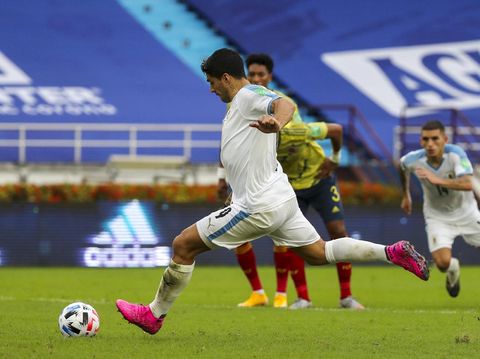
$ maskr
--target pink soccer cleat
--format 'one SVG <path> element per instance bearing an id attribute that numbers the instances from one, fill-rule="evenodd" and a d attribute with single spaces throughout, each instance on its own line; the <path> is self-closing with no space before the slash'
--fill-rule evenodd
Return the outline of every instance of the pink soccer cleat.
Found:
<path id="1" fill-rule="evenodd" d="M 156 333 L 161 329 L 164 319 L 166 315 L 162 315 L 160 318 L 156 318 L 153 314 L 149 306 L 138 304 L 133 304 L 123 300 L 119 299 L 116 301 L 116 305 L 119 311 L 128 322 L 136 325 L 146 332 L 152 335 Z"/>
<path id="2" fill-rule="evenodd" d="M 393 263 L 404 268 L 406 270 L 414 274 L 421 279 L 426 281 L 429 277 L 429 270 L 424 257 L 416 251 L 412 245 L 407 241 L 400 241 L 386 247 L 386 252 L 389 260 Z"/>

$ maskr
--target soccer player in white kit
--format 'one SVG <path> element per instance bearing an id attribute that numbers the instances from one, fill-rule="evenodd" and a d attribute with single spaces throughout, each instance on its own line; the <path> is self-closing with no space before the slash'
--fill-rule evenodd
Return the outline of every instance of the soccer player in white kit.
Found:
<path id="1" fill-rule="evenodd" d="M 460 289 L 460 268 L 458 259 L 452 256 L 452 247 L 455 237 L 462 236 L 466 242 L 476 247 L 480 247 L 480 213 L 472 189 L 472 180 L 473 168 L 464 150 L 457 145 L 447 144 L 448 140 L 443 124 L 438 121 L 429 121 L 422 126 L 420 142 L 423 149 L 410 152 L 401 158 L 400 174 L 403 190 L 403 195 L 401 206 L 405 213 L 410 214 L 412 209 L 412 203 L 409 184 L 410 174 L 414 172 L 422 184 L 424 201 L 423 206 L 429 249 L 436 265 L 440 271 L 447 273 L 446 280 L 446 288 L 451 297 L 456 297 Z"/>
<path id="2" fill-rule="evenodd" d="M 325 243 L 300 211 L 294 192 L 276 157 L 277 134 L 284 125 L 290 121 L 294 111 L 294 105 L 264 87 L 250 84 L 246 78 L 243 61 L 238 53 L 229 49 L 221 49 L 216 51 L 202 63 L 202 69 L 210 85 L 210 91 L 219 96 L 222 101 L 231 105 L 223 121 L 221 148 L 221 159 L 233 192 L 232 205 L 212 213 L 182 231 L 172 242 L 173 254 L 171 262 L 164 272 L 156 296 L 150 305 L 133 304 L 121 299 L 116 301 L 116 306 L 126 320 L 152 335 L 160 330 L 170 307 L 189 282 L 194 268 L 195 257 L 201 253 L 217 247 L 232 249 L 268 234 L 277 245 L 290 247 L 310 264 L 314 265 L 350 261 L 376 261 L 391 262 L 404 268 L 424 280 L 428 280 L 429 272 L 425 260 L 408 242 L 403 241 L 387 246 L 345 237 Z"/>

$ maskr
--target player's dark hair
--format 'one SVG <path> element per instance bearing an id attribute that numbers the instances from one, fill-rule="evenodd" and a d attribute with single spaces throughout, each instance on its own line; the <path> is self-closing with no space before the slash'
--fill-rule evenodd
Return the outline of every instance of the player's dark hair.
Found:
<path id="1" fill-rule="evenodd" d="M 259 54 L 251 54 L 247 57 L 246 62 L 248 68 L 251 64 L 253 64 L 264 65 L 270 74 L 271 73 L 272 73 L 274 67 L 274 63 L 272 58 L 267 54 L 261 53 L 257 53 Z"/>
<path id="2" fill-rule="evenodd" d="M 432 120 L 427 122 L 422 126 L 422 131 L 439 130 L 442 132 L 445 132 L 445 128 L 443 124 L 440 121 L 436 120 Z"/>
<path id="3" fill-rule="evenodd" d="M 236 51 L 226 48 L 221 49 L 217 50 L 204 60 L 201 65 L 201 69 L 204 73 L 213 77 L 219 79 L 226 73 L 232 76 L 237 79 L 245 78 L 245 72 L 244 65 L 243 61 L 241 57 Z"/>

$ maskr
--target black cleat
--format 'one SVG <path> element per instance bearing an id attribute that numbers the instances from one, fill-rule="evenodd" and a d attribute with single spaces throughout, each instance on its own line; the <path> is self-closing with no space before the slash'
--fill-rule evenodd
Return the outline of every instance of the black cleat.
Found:
<path id="1" fill-rule="evenodd" d="M 447 291 L 451 297 L 457 297 L 459 293 L 460 289 L 460 279 L 458 276 L 456 281 L 452 286 L 449 281 L 449 277 L 447 274 L 446 279 L 446 287 Z"/>

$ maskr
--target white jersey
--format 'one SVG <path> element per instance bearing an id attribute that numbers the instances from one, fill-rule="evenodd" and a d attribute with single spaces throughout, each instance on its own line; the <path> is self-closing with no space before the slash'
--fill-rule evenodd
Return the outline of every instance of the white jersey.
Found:
<path id="1" fill-rule="evenodd" d="M 294 192 L 277 159 L 276 147 L 277 143 L 277 133 L 266 134 L 248 125 L 263 115 L 271 113 L 272 102 L 280 97 L 273 92 L 261 86 L 255 85 L 247 85 L 236 94 L 223 121 L 221 148 L 221 161 L 225 169 L 227 179 L 232 189 L 233 195 L 232 201 L 250 213 L 255 213 L 272 209 L 295 196 Z"/>
<path id="2" fill-rule="evenodd" d="M 477 210 L 477 204 L 472 191 L 464 191 L 448 189 L 440 186 L 431 184 L 428 180 L 420 180 L 423 190 L 424 203 L 423 208 L 424 215 L 426 219 L 432 218 L 450 223 L 458 223 L 470 215 Z M 427 161 L 426 151 L 423 149 L 410 152 L 401 158 L 401 165 L 403 170 L 408 174 L 413 173 L 417 167 L 422 167 L 434 173 L 439 177 L 453 179 L 461 176 L 473 174 L 473 168 L 464 150 L 457 145 L 447 144 L 445 147 L 442 162 L 438 168 L 432 167 Z"/>

